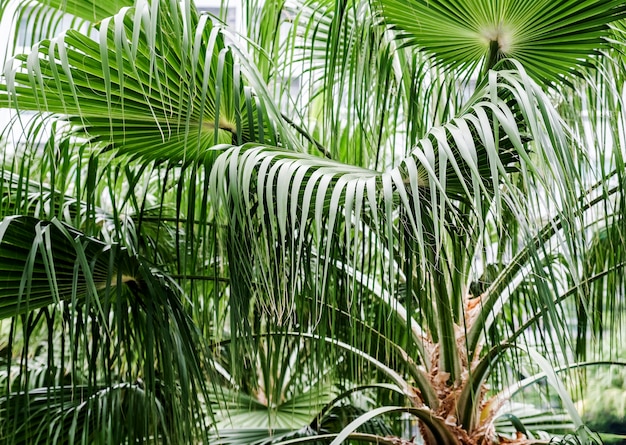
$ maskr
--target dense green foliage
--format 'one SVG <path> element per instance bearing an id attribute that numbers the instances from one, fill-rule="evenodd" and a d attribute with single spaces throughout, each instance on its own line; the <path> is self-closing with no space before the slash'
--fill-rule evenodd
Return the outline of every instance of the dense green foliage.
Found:
<path id="1" fill-rule="evenodd" d="M 527 443 L 531 441 L 598 442 L 576 409 L 589 369 L 619 369 L 624 333 L 626 244 L 624 155 L 626 147 L 624 1 L 601 0 L 368 0 L 243 1 L 240 7 L 243 33 L 198 10 L 190 0 L 23 0 L 0 0 L 1 24 L 15 28 L 0 80 L 0 106 L 11 120 L 2 136 L 0 191 L 0 440 L 4 443 L 167 443 L 270 444 L 406 443 L 419 434 L 427 444 Z"/>

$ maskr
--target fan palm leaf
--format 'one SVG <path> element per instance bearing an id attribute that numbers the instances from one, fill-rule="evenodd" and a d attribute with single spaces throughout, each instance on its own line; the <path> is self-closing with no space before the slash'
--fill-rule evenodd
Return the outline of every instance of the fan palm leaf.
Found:
<path id="1" fill-rule="evenodd" d="M 69 30 L 49 40 L 44 40 L 36 44 L 28 57 L 20 56 L 4 70 L 5 84 L 0 101 L 5 106 L 64 115 L 86 138 L 122 152 L 164 162 L 215 158 L 215 152 L 207 149 L 221 143 L 244 143 L 250 141 L 276 141 L 278 135 L 289 138 L 285 131 L 276 130 L 272 124 L 272 109 L 264 109 L 263 104 L 244 83 L 244 77 L 224 41 L 222 33 L 206 15 L 199 16 L 192 7 L 165 2 L 138 2 L 133 9 L 125 8 L 115 15 L 104 19 L 97 25 L 97 37 L 93 39 L 75 30 Z M 46 93 L 51 89 L 64 93 L 56 96 Z"/>
<path id="2" fill-rule="evenodd" d="M 61 431 L 79 430 L 86 438 L 110 434 L 145 440 L 150 436 L 157 438 L 172 435 L 177 438 L 196 436 L 192 426 L 197 420 L 192 412 L 198 407 L 199 401 L 192 391 L 206 394 L 203 374 L 199 364 L 198 332 L 181 305 L 176 285 L 119 246 L 107 244 L 88 237 L 57 221 L 46 222 L 30 217 L 18 216 L 5 218 L 0 224 L 0 264 L 4 272 L 0 281 L 0 318 L 30 316 L 42 308 L 59 307 L 69 326 L 69 340 L 76 347 L 74 358 L 64 364 L 65 358 L 49 366 L 70 366 L 66 371 L 76 384 L 66 388 L 61 381 L 46 388 L 20 387 L 19 381 L 7 385 L 7 391 L 0 401 L 3 413 L 1 425 L 3 439 L 19 442 L 26 436 L 12 434 L 15 427 L 25 421 L 24 428 L 36 435 L 25 439 L 27 444 L 44 434 L 43 425 L 35 427 L 41 419 L 58 424 L 52 443 L 63 443 L 67 438 Z M 81 389 L 81 376 L 76 372 L 84 353 L 91 363 L 102 362 L 109 371 L 101 373 L 93 369 L 84 383 L 89 385 Z M 125 429 L 110 429 L 118 408 L 135 420 Z M 86 324 L 95 336 L 83 347 L 76 335 L 85 329 Z M 126 353 L 137 354 L 138 361 L 127 368 L 123 358 Z M 57 329 L 54 315 L 47 318 L 48 329 Z M 133 375 L 139 384 L 129 386 L 122 380 Z M 121 379 L 119 391 L 111 387 L 112 379 Z M 161 326 L 169 326 L 167 332 L 157 334 Z M 112 344 L 118 344 L 116 354 L 111 350 Z M 31 334 L 25 334 L 24 340 L 27 345 Z M 147 416 L 135 414 L 139 411 L 152 414 Z M 37 324 L 39 316 L 27 322 Z M 131 395 L 136 393 L 143 395 L 135 400 Z M 110 374 L 116 370 L 120 375 Z"/>
<path id="3" fill-rule="evenodd" d="M 409 44 L 418 46 L 444 65 L 451 67 L 475 67 L 482 63 L 484 72 L 493 67 L 498 60 L 508 58 L 518 60 L 532 77 L 540 83 L 550 83 L 564 79 L 565 74 L 576 73 L 579 65 L 608 46 L 606 39 L 609 23 L 623 18 L 626 10 L 622 1 L 587 1 L 583 2 L 563 0 L 557 1 L 520 1 L 492 0 L 480 3 L 468 2 L 383 0 L 379 2 L 385 21 L 402 35 Z"/>

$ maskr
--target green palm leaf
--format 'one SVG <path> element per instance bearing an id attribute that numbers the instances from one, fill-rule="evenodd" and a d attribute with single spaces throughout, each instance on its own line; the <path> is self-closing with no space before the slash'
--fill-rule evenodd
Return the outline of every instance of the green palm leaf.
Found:
<path id="1" fill-rule="evenodd" d="M 271 120 L 274 116 L 245 84 L 245 77 L 225 43 L 222 31 L 214 26 L 208 15 L 199 16 L 193 8 L 166 1 L 141 2 L 131 9 L 124 8 L 115 16 L 104 18 L 97 28 L 95 39 L 70 29 L 51 39 L 38 42 L 29 56 L 18 56 L 16 63 L 9 64 L 0 96 L 0 105 L 63 115 L 89 140 L 125 153 L 163 162 L 214 158 L 215 153 L 208 148 L 222 143 L 237 144 L 253 141 L 277 143 L 277 136 Z"/>
<path id="2" fill-rule="evenodd" d="M 57 222 L 44 223 L 34 218 L 24 217 L 9 217 L 0 222 L 0 265 L 4 273 L 0 279 L 1 318 L 11 317 L 38 309 L 63 300 L 69 300 L 97 294 L 97 292 L 117 283 L 118 278 L 122 284 L 133 281 L 137 271 L 131 264 L 121 265 L 113 249 L 101 242 L 91 239 L 85 246 L 81 241 L 81 234 Z M 113 263 L 118 264 L 118 269 L 111 275 L 109 266 Z M 124 262 L 124 256 L 120 255 L 119 260 Z M 82 272 L 75 271 L 77 265 Z"/>
<path id="3" fill-rule="evenodd" d="M 7 419 L 0 422 L 0 440 L 8 444 L 21 444 L 46 443 L 71 444 L 72 440 L 87 443 L 123 443 L 128 440 L 133 441 L 145 441 L 146 437 L 155 433 L 168 441 L 168 419 L 171 415 L 166 404 L 139 384 L 118 384 L 111 387 L 94 388 L 90 387 L 68 387 L 38 388 L 0 398 L 0 418 Z"/>
<path id="4" fill-rule="evenodd" d="M 16 19 L 20 19 L 25 23 L 32 24 L 39 34 L 47 34 L 46 29 L 46 25 L 51 25 L 50 28 L 54 29 L 59 24 L 57 20 L 48 20 L 43 17 L 47 14 L 54 16 L 54 12 L 62 12 L 93 23 L 97 22 L 107 17 L 112 16 L 119 12 L 124 7 L 130 7 L 134 5 L 134 0 L 113 0 L 106 2 L 87 2 L 79 0 L 25 0 L 21 1 L 3 0 L 0 3 L 0 15 L 9 10 L 14 9 Z"/>
<path id="5" fill-rule="evenodd" d="M 520 115 L 541 119 L 555 118 L 541 93 L 526 77 L 522 81 L 514 71 L 492 75 L 492 83 L 480 90 L 463 114 L 444 126 L 434 128 L 397 168 L 383 173 L 265 146 L 250 145 L 230 149 L 219 157 L 212 172 L 211 189 L 220 192 L 228 204 L 230 235 L 235 249 L 253 252 L 253 258 L 264 259 L 251 266 L 247 261 L 240 270 L 237 261 L 231 262 L 231 273 L 237 283 L 247 283 L 240 291 L 233 292 L 233 312 L 242 321 L 249 310 L 246 301 L 256 299 L 269 314 L 280 319 L 297 313 L 295 297 L 310 279 L 319 285 L 301 292 L 303 297 L 323 301 L 328 298 L 340 308 L 344 304 L 325 292 L 333 279 L 333 251 L 343 245 L 346 249 L 339 270 L 358 266 L 362 243 L 361 234 L 369 229 L 376 234 L 374 246 L 394 256 L 397 232 L 394 227 L 398 210 L 406 215 L 406 226 L 415 242 L 413 249 L 418 267 L 416 281 L 440 276 L 435 258 L 441 256 L 449 233 L 466 233 L 467 221 L 472 220 L 478 229 L 484 223 L 482 206 L 500 206 L 499 183 L 508 184 L 507 174 L 521 164 L 530 165 L 524 144 L 526 130 L 541 137 L 540 123 L 520 130 L 518 123 Z M 435 338 L 442 338 L 439 366 L 454 378 L 459 376 L 457 343 L 454 334 L 454 323 L 462 303 L 448 294 L 443 283 L 436 298 L 426 303 L 437 314 L 434 331 L 428 332 Z M 391 259 L 379 266 L 377 279 L 387 283 L 392 295 L 396 292 L 396 263 Z M 561 135 L 556 131 L 554 145 L 545 140 L 546 154 L 559 145 Z M 363 289 L 354 281 L 349 299 L 363 295 Z M 507 100 L 490 101 L 492 88 Z M 315 317 L 321 317 L 322 310 L 313 309 Z M 269 300 L 263 295 L 274 295 Z"/>
<path id="6" fill-rule="evenodd" d="M 540 83 L 549 83 L 576 72 L 580 64 L 607 46 L 609 31 L 608 23 L 621 19 L 626 15 L 626 5 L 621 1 L 590 0 L 586 1 L 570 0 L 497 0 L 452 2 L 439 0 L 378 0 L 385 21 L 399 32 L 412 45 L 416 45 L 445 65 L 454 68 L 475 67 L 482 63 L 484 73 L 502 58 L 512 58 L 521 62 L 527 72 Z"/>
<path id="7" fill-rule="evenodd" d="M 177 438 L 203 437 L 206 432 L 195 424 L 205 420 L 195 418 L 201 402 L 200 398 L 206 394 L 203 371 L 200 366 L 201 339 L 197 329 L 183 308 L 177 285 L 124 248 L 91 238 L 55 220 L 48 223 L 29 216 L 7 217 L 0 222 L 0 318 L 17 317 L 27 326 L 46 321 L 49 335 L 56 330 L 67 337 L 74 351 L 69 358 L 47 358 L 50 369 L 60 366 L 74 384 L 66 389 L 63 382 L 48 381 L 47 388 L 30 388 L 9 374 L 5 396 L 0 401 L 0 425 L 5 435 L 23 421 L 32 422 L 32 433 L 41 435 L 43 430 L 34 427 L 43 417 L 53 423 L 53 443 L 65 443 L 64 429 L 77 430 L 87 438 L 94 434 L 128 434 L 133 437 L 172 435 Z M 126 428 L 110 430 L 117 408 L 135 413 L 143 407 L 152 415 L 138 418 Z M 103 371 L 92 370 L 85 382 L 78 371 L 86 355 L 92 363 L 100 362 Z M 69 330 L 56 320 L 56 312 L 46 317 L 29 317 L 49 307 L 58 308 L 69 326 Z M 85 331 L 85 326 L 90 326 L 91 340 L 83 344 L 75 335 Z M 142 381 L 140 388 L 127 386 L 129 379 Z M 119 382 L 124 397 L 115 391 L 114 381 Z M 135 356 L 133 365 L 126 364 L 127 354 Z M 22 341 L 29 342 L 31 334 L 27 333 Z M 132 393 L 141 395 L 131 403 Z M 166 414 L 157 405 L 167 405 Z"/>

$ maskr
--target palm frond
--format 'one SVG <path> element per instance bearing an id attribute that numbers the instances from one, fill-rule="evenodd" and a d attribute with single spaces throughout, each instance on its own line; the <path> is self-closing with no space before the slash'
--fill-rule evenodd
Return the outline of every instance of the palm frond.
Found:
<path id="1" fill-rule="evenodd" d="M 230 149 L 217 160 L 212 175 L 212 190 L 225 190 L 221 193 L 231 210 L 228 217 L 231 229 L 241 224 L 243 232 L 233 232 L 233 242 L 240 244 L 248 237 L 255 258 L 270 258 L 264 264 L 285 264 L 289 277 L 276 270 L 262 272 L 258 278 L 249 271 L 237 271 L 233 263 L 231 271 L 253 285 L 247 287 L 247 293 L 256 286 L 260 293 L 273 294 L 279 289 L 290 289 L 288 301 L 276 296 L 269 301 L 269 311 L 279 317 L 291 311 L 292 298 L 304 284 L 305 276 L 321 280 L 319 287 L 312 289 L 315 299 L 324 300 L 333 243 L 339 241 L 347 247 L 348 267 L 358 267 L 356 256 L 361 242 L 353 230 L 362 231 L 366 228 L 376 234 L 380 248 L 390 253 L 394 252 L 396 211 L 405 211 L 407 227 L 415 238 L 415 247 L 421 274 L 426 274 L 437 262 L 433 260 L 441 251 L 445 234 L 462 228 L 467 218 L 476 218 L 477 229 L 481 227 L 481 207 L 491 205 L 490 195 L 500 207 L 499 182 L 507 183 L 506 175 L 516 168 L 521 158 L 526 165 L 528 156 L 523 145 L 527 138 L 526 131 L 541 135 L 540 126 L 519 129 L 518 116 L 522 114 L 536 118 L 539 112 L 532 105 L 537 89 L 528 91 L 513 73 L 504 72 L 501 78 L 494 74 L 492 87 L 485 87 L 463 114 L 446 125 L 434 128 L 396 169 L 383 173 L 264 146 L 249 145 Z M 439 316 L 442 331 L 433 334 L 455 337 L 443 327 L 452 325 L 457 308 L 441 296 L 435 309 Z M 395 293 L 396 265 L 391 260 L 377 270 L 377 279 L 388 282 L 391 294 Z M 514 92 L 510 103 L 502 101 L 490 102 L 490 88 L 501 88 L 508 93 Z M 451 344 L 446 369 L 455 370 L 456 346 Z M 315 268 L 307 264 L 311 255 L 320 259 Z M 272 251 L 275 245 L 281 246 L 279 257 L 274 257 Z M 261 237 L 255 234 L 260 230 L 249 223 L 261 223 Z M 467 213 L 464 204 L 473 209 Z M 269 246 L 262 242 L 270 238 Z"/>
<path id="2" fill-rule="evenodd" d="M 608 23 L 619 20 L 626 14 L 626 9 L 621 1 L 589 1 L 583 2 L 564 0 L 556 1 L 501 1 L 491 0 L 483 3 L 411 0 L 407 2 L 398 0 L 378 0 L 385 21 L 399 32 L 400 37 L 428 53 L 440 62 L 453 68 L 483 66 L 483 72 L 493 67 L 498 60 L 510 57 L 521 62 L 527 72 L 540 83 L 550 83 L 563 80 L 566 75 L 576 73 L 579 66 L 607 45 L 606 39 L 610 33 Z"/>
<path id="3" fill-rule="evenodd" d="M 67 372 L 75 384 L 66 389 L 51 381 L 49 387 L 31 389 L 9 383 L 3 401 L 3 434 L 8 434 L 26 415 L 29 422 L 37 423 L 40 416 L 55 416 L 52 443 L 63 442 L 67 437 L 61 432 L 77 428 L 76 421 L 87 428 L 79 428 L 86 439 L 93 434 L 129 434 L 133 437 L 156 438 L 171 434 L 178 438 L 202 437 L 205 433 L 204 428 L 196 429 L 196 422 L 204 423 L 194 415 L 206 394 L 205 377 L 200 365 L 201 340 L 197 329 L 184 310 L 177 285 L 120 246 L 107 244 L 89 237 L 55 220 L 46 222 L 30 217 L 6 217 L 0 224 L 0 284 L 1 318 L 22 316 L 26 334 L 21 341 L 29 343 L 33 326 L 46 320 L 50 336 L 55 325 L 59 326 L 72 348 L 61 346 L 62 356 L 55 360 L 49 355 L 51 366 L 70 366 Z M 156 417 L 148 416 L 143 430 L 131 422 L 128 429 L 111 429 L 111 421 L 125 403 L 130 403 L 130 411 L 147 407 Z M 126 388 L 125 382 L 143 380 L 136 390 L 148 396 L 131 403 L 133 388 L 123 389 L 130 394 L 121 398 L 113 385 L 116 381 Z M 93 369 L 87 374 L 85 391 L 80 390 L 81 380 L 77 370 L 83 366 L 83 359 L 92 364 L 100 362 L 102 371 Z M 40 308 L 58 307 L 61 311 L 47 317 L 32 317 Z M 77 334 L 91 332 L 89 342 L 82 343 Z M 127 354 L 135 356 L 135 363 L 126 364 Z M 28 427 L 28 431 L 41 435 L 43 430 Z M 49 337 L 47 347 L 53 350 L 53 339 Z M 165 414 L 158 404 L 168 405 Z M 90 407 L 102 414 L 96 416 Z"/>
<path id="4" fill-rule="evenodd" d="M 125 8 L 115 15 L 102 20 L 94 39 L 71 29 L 51 39 L 37 43 L 29 56 L 18 56 L 14 63 L 6 66 L 0 103 L 5 107 L 16 107 L 65 116 L 85 137 L 108 148 L 162 162 L 175 160 L 180 161 L 215 158 L 215 152 L 209 148 L 220 143 L 241 143 L 253 141 L 277 143 L 278 134 L 287 134 L 276 127 L 271 115 L 244 83 L 245 77 L 239 70 L 219 28 L 215 27 L 206 15 L 201 16 L 184 5 L 163 2 L 138 2 L 134 9 Z M 52 95 L 50 91 L 65 92 L 69 94 Z"/>

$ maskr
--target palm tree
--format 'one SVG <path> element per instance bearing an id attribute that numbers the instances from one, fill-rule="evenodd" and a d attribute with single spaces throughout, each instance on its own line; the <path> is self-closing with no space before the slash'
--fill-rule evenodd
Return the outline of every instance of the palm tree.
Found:
<path id="1" fill-rule="evenodd" d="M 155 0 L 105 2 L 42 0 L 0 3 L 4 18 L 35 25 L 33 50 L 6 63 L 0 89 L 0 105 L 15 110 L 15 128 L 22 126 L 26 139 L 6 134 L 0 195 L 0 311 L 6 336 L 0 433 L 7 443 L 94 442 L 340 443 L 345 442 L 401 443 L 393 418 L 402 412 L 419 420 L 420 434 L 427 443 L 526 443 L 546 431 L 596 441 L 584 427 L 571 395 L 587 367 L 618 364 L 612 355 L 623 335 L 623 157 L 623 18 L 626 6 L 618 1 L 455 2 L 439 0 L 307 0 L 294 5 L 277 1 L 245 2 L 246 37 L 239 37 L 187 2 Z M 556 396 L 567 421 L 508 404 L 533 384 Z M 245 424 L 226 425 L 227 412 L 239 417 L 255 407 Z M 597 344 L 613 343 L 606 357 Z M 508 421 L 515 434 L 504 439 Z"/>

